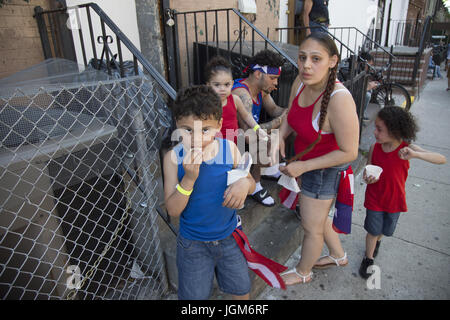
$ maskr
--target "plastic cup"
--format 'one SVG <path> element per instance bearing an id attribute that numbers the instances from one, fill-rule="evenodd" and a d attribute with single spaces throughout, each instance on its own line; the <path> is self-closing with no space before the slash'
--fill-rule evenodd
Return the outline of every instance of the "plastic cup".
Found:
<path id="1" fill-rule="evenodd" d="M 380 176 L 383 170 L 381 167 L 374 165 L 367 165 L 365 168 L 366 172 L 366 176 L 371 176 L 377 179 L 379 179 Z"/>

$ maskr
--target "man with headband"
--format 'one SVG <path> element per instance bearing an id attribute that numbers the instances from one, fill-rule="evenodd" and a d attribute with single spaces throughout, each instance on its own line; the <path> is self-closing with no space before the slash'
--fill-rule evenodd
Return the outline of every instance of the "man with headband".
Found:
<path id="1" fill-rule="evenodd" d="M 285 116 L 287 109 L 278 106 L 273 100 L 270 93 L 276 89 L 281 72 L 281 67 L 285 60 L 278 54 L 269 50 L 262 50 L 249 60 L 247 68 L 243 72 L 248 75 L 247 78 L 236 79 L 232 89 L 232 93 L 239 96 L 248 112 L 251 113 L 258 124 L 269 133 L 273 129 L 277 129 L 281 124 L 283 115 Z M 261 186 L 261 166 L 257 164 L 252 166 L 251 173 L 255 180 L 256 184 L 255 192 L 251 195 L 253 199 L 266 206 L 273 206 L 275 202 L 266 189 Z M 260 123 L 260 116 L 262 107 L 273 120 L 264 123 Z M 245 122 L 239 119 L 239 127 L 245 131 L 249 128 Z"/>

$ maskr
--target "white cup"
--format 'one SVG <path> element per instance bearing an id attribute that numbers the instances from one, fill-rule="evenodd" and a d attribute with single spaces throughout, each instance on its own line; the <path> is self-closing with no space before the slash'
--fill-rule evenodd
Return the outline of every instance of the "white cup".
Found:
<path id="1" fill-rule="evenodd" d="M 374 165 L 366 165 L 365 169 L 366 171 L 366 176 L 371 176 L 377 179 L 379 179 L 380 176 L 383 170 L 381 167 Z"/>

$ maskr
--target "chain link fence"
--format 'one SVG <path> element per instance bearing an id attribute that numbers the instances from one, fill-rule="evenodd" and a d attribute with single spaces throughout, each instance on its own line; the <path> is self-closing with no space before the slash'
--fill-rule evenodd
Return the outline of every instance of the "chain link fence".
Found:
<path id="1" fill-rule="evenodd" d="M 156 209 L 160 184 L 160 164 L 159 151 L 161 144 L 163 119 L 160 110 L 167 109 L 164 99 L 156 83 L 143 76 L 134 76 L 126 78 L 97 81 L 90 79 L 64 86 L 48 84 L 36 86 L 23 86 L 0 90 L 0 299 L 161 299 L 168 289 L 162 252 L 159 241 Z"/>

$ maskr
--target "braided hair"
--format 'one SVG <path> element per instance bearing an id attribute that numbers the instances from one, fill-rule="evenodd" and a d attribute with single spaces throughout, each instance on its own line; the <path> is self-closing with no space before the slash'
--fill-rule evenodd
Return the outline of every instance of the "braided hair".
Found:
<path id="1" fill-rule="evenodd" d="M 300 159 L 306 154 L 312 150 L 316 144 L 320 142 L 321 138 L 321 131 L 323 127 L 327 114 L 328 105 L 331 97 L 331 93 L 333 92 L 336 80 L 339 60 L 340 60 L 339 53 L 335 43 L 331 37 L 324 33 L 312 33 L 302 41 L 304 42 L 309 39 L 312 39 L 320 43 L 328 52 L 330 57 L 336 55 L 338 58 L 336 65 L 332 68 L 330 70 L 326 87 L 322 97 L 321 105 L 320 109 L 319 126 L 319 130 L 318 137 L 304 150 L 292 158 L 287 161 L 289 163 Z"/>

